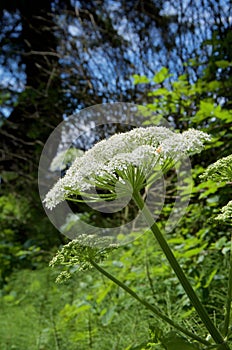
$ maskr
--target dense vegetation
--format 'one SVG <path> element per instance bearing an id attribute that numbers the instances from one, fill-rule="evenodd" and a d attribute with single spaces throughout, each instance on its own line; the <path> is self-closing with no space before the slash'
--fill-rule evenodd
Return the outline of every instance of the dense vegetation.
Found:
<path id="1" fill-rule="evenodd" d="M 1 349 L 47 349 L 106 349 L 130 350 L 143 349 L 173 349 L 169 342 L 171 336 L 179 340 L 180 334 L 174 334 L 171 326 L 159 320 L 112 282 L 94 270 L 76 273 L 68 282 L 57 286 L 55 279 L 61 270 L 48 268 L 49 261 L 68 239 L 57 231 L 48 220 L 42 206 L 37 189 L 37 173 L 39 158 L 47 137 L 62 119 L 82 108 L 101 103 L 116 101 L 144 104 L 154 113 L 155 118 L 164 117 L 175 128 L 182 131 L 195 128 L 211 134 L 212 140 L 202 153 L 191 158 L 194 184 L 190 203 L 185 215 L 174 230 L 165 235 L 199 297 L 217 326 L 221 329 L 224 318 L 230 260 L 230 242 L 231 226 L 230 219 L 222 222 L 214 219 L 232 198 L 231 181 L 214 181 L 200 176 L 210 164 L 232 153 L 232 111 L 231 107 L 232 63 L 231 1 L 159 1 L 75 1 L 43 1 L 32 6 L 30 1 L 2 1 L 0 5 L 1 27 L 0 82 L 0 122 L 1 148 L 0 169 L 1 173 L 0 202 L 0 345 Z M 146 300 L 159 306 L 161 310 L 178 323 L 205 338 L 207 333 L 149 230 L 131 243 L 112 252 L 103 265 L 105 269 L 124 282 Z M 158 221 L 159 228 L 163 229 L 172 208 L 175 197 L 175 176 L 170 172 L 166 177 L 170 183 L 167 199 Z M 109 129 L 95 131 L 93 140 L 97 140 L 116 131 Z"/>

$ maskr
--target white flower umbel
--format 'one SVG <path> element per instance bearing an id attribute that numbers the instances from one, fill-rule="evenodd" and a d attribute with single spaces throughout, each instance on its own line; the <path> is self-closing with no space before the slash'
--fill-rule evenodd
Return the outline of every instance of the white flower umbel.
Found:
<path id="1" fill-rule="evenodd" d="M 44 202 L 47 208 L 52 209 L 65 199 L 80 200 L 80 195 L 93 201 L 101 198 L 110 200 L 115 199 L 118 194 L 116 183 L 120 183 L 125 185 L 125 189 L 134 190 L 140 190 L 155 179 L 154 173 L 167 170 L 180 159 L 187 155 L 200 152 L 203 148 L 203 142 L 211 139 L 206 133 L 196 130 L 191 129 L 182 133 L 176 133 L 167 128 L 155 126 L 144 128 L 136 128 L 128 132 L 117 134 L 96 144 L 81 157 L 78 157 L 67 171 L 64 177 L 60 179 L 48 193 L 45 198 Z M 105 193 L 94 195 L 95 188 L 104 190 Z M 121 189 L 121 196 L 125 192 Z"/>

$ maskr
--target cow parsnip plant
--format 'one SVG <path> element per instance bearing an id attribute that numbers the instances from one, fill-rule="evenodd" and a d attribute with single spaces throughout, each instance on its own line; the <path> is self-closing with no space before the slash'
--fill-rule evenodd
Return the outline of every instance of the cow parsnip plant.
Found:
<path id="1" fill-rule="evenodd" d="M 145 203 L 141 191 L 147 188 L 160 176 L 172 168 L 176 162 L 185 157 L 199 152 L 204 148 L 204 142 L 211 140 L 209 136 L 203 132 L 191 129 L 182 133 L 176 133 L 164 127 L 149 127 L 145 128 L 138 128 L 122 134 L 117 134 L 106 140 L 101 141 L 74 162 L 63 177 L 55 185 L 46 196 L 44 202 L 48 209 L 52 209 L 64 200 L 77 201 L 88 200 L 94 202 L 115 200 L 116 198 L 130 195 L 144 217 L 148 226 L 154 235 L 186 293 L 208 332 L 210 336 L 205 339 L 179 325 L 162 312 L 155 306 L 139 296 L 124 283 L 108 272 L 99 265 L 106 257 L 109 252 L 117 247 L 112 243 L 106 244 L 98 237 L 83 234 L 62 248 L 51 262 L 51 266 L 60 265 L 75 267 L 83 270 L 93 267 L 115 283 L 156 315 L 169 324 L 175 329 L 191 338 L 191 342 L 179 337 L 168 336 L 164 342 L 165 349 L 195 349 L 199 348 L 204 349 L 216 348 L 222 350 L 231 349 L 227 340 L 228 332 L 228 322 L 230 315 L 230 309 L 227 301 L 227 311 L 223 333 L 215 326 L 189 282 L 158 226 L 154 221 L 152 214 Z M 70 277 L 65 271 L 58 279 L 58 281 Z"/>

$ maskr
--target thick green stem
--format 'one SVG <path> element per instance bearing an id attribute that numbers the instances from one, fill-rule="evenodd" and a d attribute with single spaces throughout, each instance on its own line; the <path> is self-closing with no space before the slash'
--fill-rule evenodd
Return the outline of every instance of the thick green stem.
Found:
<path id="1" fill-rule="evenodd" d="M 90 260 L 90 262 L 98 271 L 116 284 L 123 289 L 135 299 L 151 311 L 157 316 L 169 324 L 173 327 L 189 337 L 205 345 L 210 345 L 210 343 L 204 339 L 187 330 L 174 322 L 164 314 L 160 312 L 157 308 L 138 296 L 137 294 L 121 281 L 119 280 L 111 274 L 98 265 L 94 260 Z"/>
<path id="2" fill-rule="evenodd" d="M 220 349 L 227 350 L 231 349 L 227 343 L 226 344 L 222 335 L 219 331 L 215 326 L 209 317 L 208 314 L 193 289 L 181 267 L 175 257 L 167 242 L 161 232 L 154 220 L 150 211 L 147 207 L 142 198 L 140 193 L 134 193 L 133 196 L 134 200 L 141 212 L 154 235 L 171 266 L 176 275 L 189 298 L 196 311 L 210 334 L 214 340 L 216 344 L 221 345 Z"/>
<path id="3" fill-rule="evenodd" d="M 228 286 L 227 296 L 226 309 L 226 313 L 225 317 L 223 333 L 225 337 L 228 335 L 229 326 L 230 320 L 231 309 L 232 293 L 232 238 L 231 236 L 231 240 L 230 257 L 229 275 Z"/>

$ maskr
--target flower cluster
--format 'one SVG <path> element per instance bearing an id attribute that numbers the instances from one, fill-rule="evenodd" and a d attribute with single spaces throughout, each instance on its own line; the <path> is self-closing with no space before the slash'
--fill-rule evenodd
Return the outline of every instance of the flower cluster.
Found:
<path id="1" fill-rule="evenodd" d="M 100 263 L 104 261 L 107 257 L 109 253 L 118 248 L 118 244 L 112 243 L 112 237 L 99 237 L 96 235 L 92 235 L 82 234 L 62 247 L 62 249 L 58 251 L 51 261 L 49 265 L 53 267 L 58 266 L 64 266 L 67 268 L 72 268 L 76 269 L 80 271 L 92 268 L 91 260 L 96 263 Z M 67 279 L 71 277 L 71 273 L 64 271 L 57 277 L 56 281 L 60 283 Z"/>
<path id="2" fill-rule="evenodd" d="M 232 200 L 228 202 L 226 206 L 222 207 L 221 212 L 222 213 L 218 215 L 214 218 L 217 220 L 226 222 L 228 221 L 231 225 L 232 223 Z"/>
<path id="3" fill-rule="evenodd" d="M 228 155 L 230 156 L 224 157 L 222 158 L 217 161 L 209 166 L 201 177 L 201 178 L 205 179 L 209 179 L 215 182 L 227 182 L 232 183 L 232 155 Z M 227 221 L 232 222 L 232 201 L 229 201 L 228 204 L 221 209 L 221 214 L 217 215 L 214 219 L 221 221 Z"/>
<path id="4" fill-rule="evenodd" d="M 82 195 L 95 188 L 107 189 L 113 194 L 116 182 L 124 183 L 128 181 L 133 186 L 133 179 L 135 175 L 140 179 L 143 186 L 154 171 L 154 168 L 163 169 L 167 169 L 167 164 L 172 164 L 180 159 L 184 156 L 200 152 L 203 147 L 203 142 L 210 140 L 209 136 L 203 132 L 191 129 L 182 133 L 176 133 L 167 128 L 155 126 L 144 128 L 137 128 L 125 133 L 116 134 L 108 139 L 100 141 L 91 149 L 85 153 L 82 157 L 78 157 L 67 171 L 64 177 L 60 179 L 45 197 L 44 202 L 47 208 L 51 209 L 61 202 L 75 195 Z M 140 174 L 146 174 L 146 180 L 144 183 L 144 177 Z M 135 169 L 140 169 L 136 173 Z"/>
<path id="5" fill-rule="evenodd" d="M 201 177 L 201 178 L 206 179 L 210 179 L 216 182 L 232 182 L 232 155 L 228 155 L 230 156 L 224 157 L 222 158 L 217 161 L 209 166 Z"/>

